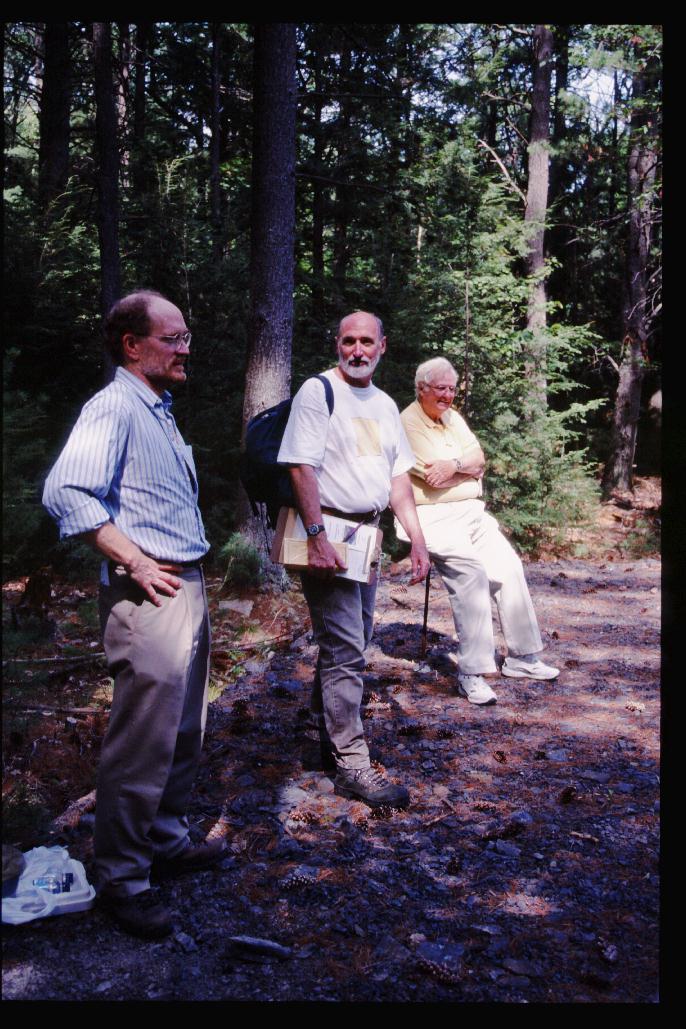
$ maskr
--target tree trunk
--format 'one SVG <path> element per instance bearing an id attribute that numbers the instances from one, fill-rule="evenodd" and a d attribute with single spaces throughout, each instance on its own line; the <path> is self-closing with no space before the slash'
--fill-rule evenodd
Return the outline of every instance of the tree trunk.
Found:
<path id="1" fill-rule="evenodd" d="M 544 244 L 548 194 L 550 94 L 553 42 L 552 32 L 545 25 L 537 25 L 533 36 L 534 62 L 530 136 L 528 151 L 528 182 L 525 221 L 531 229 L 527 262 L 527 272 L 531 282 L 527 315 L 527 328 L 531 334 L 525 356 L 525 374 L 527 381 L 525 404 L 525 415 L 531 419 L 543 415 L 547 405 L 546 358 L 546 288 L 544 276 Z"/>
<path id="2" fill-rule="evenodd" d="M 556 52 L 555 67 L 555 100 L 553 122 L 553 150 L 566 142 L 567 130 L 564 113 L 564 102 L 561 95 L 568 89 L 569 63 L 569 45 L 571 29 L 568 25 L 555 26 L 555 48 Z M 550 168 L 549 207 L 553 206 L 566 190 L 568 177 L 565 170 L 565 162 L 564 158 L 555 153 Z"/>
<path id="3" fill-rule="evenodd" d="M 614 219 L 617 207 L 617 198 L 619 190 L 620 169 L 619 148 L 619 119 L 618 114 L 621 102 L 621 93 L 618 74 L 616 68 L 613 72 L 613 111 L 612 115 L 611 160 L 610 187 L 608 207 L 608 214 L 610 219 Z"/>
<path id="4" fill-rule="evenodd" d="M 623 350 L 613 416 L 610 454 L 604 470 L 602 489 L 606 497 L 614 491 L 631 491 L 633 483 L 633 467 L 649 326 L 646 301 L 651 232 L 652 197 L 657 165 L 654 119 L 646 94 L 657 71 L 649 63 L 647 68 L 635 72 L 633 79 L 633 111 L 631 121 L 631 138 L 628 162 L 629 228 L 623 321 L 624 325 Z"/>
<path id="5" fill-rule="evenodd" d="M 137 143 L 142 142 L 145 134 L 146 106 L 146 71 L 149 58 L 149 50 L 151 42 L 151 22 L 141 22 L 136 25 L 136 36 L 134 65 L 135 69 L 134 98 L 133 127 L 133 138 Z"/>
<path id="6" fill-rule="evenodd" d="M 124 144 L 120 160 L 120 169 L 123 187 L 128 187 L 129 179 L 130 152 L 129 143 L 129 84 L 131 69 L 131 43 L 130 28 L 128 23 L 119 23 L 117 75 L 116 100 L 119 138 Z"/>
<path id="7" fill-rule="evenodd" d="M 210 201 L 213 244 L 213 256 L 216 263 L 221 259 L 223 246 L 220 177 L 221 131 L 221 24 L 214 22 L 212 26 L 211 102 L 210 182 Z"/>
<path id="8" fill-rule="evenodd" d="M 337 306 L 341 305 L 345 297 L 348 259 L 348 225 L 350 214 L 350 204 L 349 187 L 343 183 L 339 183 L 335 189 L 335 209 L 333 251 L 333 263 L 332 276 Z"/>
<path id="9" fill-rule="evenodd" d="M 496 100 L 490 99 L 488 106 L 487 131 L 487 142 L 491 149 L 495 151 L 497 144 L 498 116 L 498 105 Z M 499 44 L 497 36 L 493 36 L 490 41 L 491 50 L 493 63 L 495 63 L 496 55 L 498 50 Z"/>
<path id="10" fill-rule="evenodd" d="M 350 216 L 350 188 L 343 182 L 336 186 L 335 193 L 334 216 L 333 259 L 332 279 L 337 302 L 339 306 L 345 298 L 348 257 L 348 227 Z M 336 172 L 336 179 L 344 179 L 349 175 L 348 158 L 350 123 L 350 99 L 344 95 L 340 102 L 340 110 L 339 127 L 337 131 L 338 149 L 338 164 Z M 341 92 L 350 90 L 351 54 L 347 49 L 341 53 L 339 79 Z"/>
<path id="11" fill-rule="evenodd" d="M 243 412 L 243 436 L 248 420 L 260 412 L 290 395 L 294 270 L 295 215 L 296 66 L 295 24 L 260 23 L 255 26 L 253 111 L 254 121 L 251 226 L 251 317 Z M 241 527 L 258 545 L 263 543 L 262 534 L 251 518 L 246 498 L 240 520 Z"/>
<path id="12" fill-rule="evenodd" d="M 44 42 L 45 50 L 39 124 L 40 131 L 39 154 L 39 194 L 42 210 L 47 216 L 50 206 L 66 187 L 68 174 L 70 127 L 70 104 L 71 94 L 69 40 L 68 23 L 49 21 L 45 27 Z"/>
<path id="13" fill-rule="evenodd" d="M 136 25 L 134 66 L 135 71 L 132 136 L 132 185 L 134 194 L 139 200 L 147 190 L 150 177 L 144 147 L 146 124 L 146 74 L 151 42 L 151 22 L 141 22 Z"/>
<path id="14" fill-rule="evenodd" d="M 324 294 L 324 186 L 320 179 L 315 177 L 312 182 L 313 195 L 312 206 L 312 294 L 313 319 L 323 322 L 325 301 Z M 314 103 L 313 146 L 313 164 L 315 176 L 325 175 L 322 115 L 324 104 L 324 86 L 319 37 L 314 39 L 314 76 L 316 97 Z"/>
<path id="15" fill-rule="evenodd" d="M 288 396 L 290 391 L 294 266 L 295 212 L 295 124 L 296 102 L 295 63 L 295 28 L 294 24 L 260 23 L 256 26 L 255 49 L 254 127 L 251 222 L 251 323 L 243 417 L 244 427 L 254 415 Z"/>
<path id="16" fill-rule="evenodd" d="M 30 77 L 33 81 L 36 93 L 40 94 L 43 84 L 44 62 L 43 58 L 44 52 L 44 38 L 46 23 L 39 23 L 35 28 L 33 33 L 34 45 L 34 60 L 31 69 L 31 73 Z"/>
<path id="17" fill-rule="evenodd" d="M 104 317 L 112 305 L 121 296 L 121 280 L 118 232 L 119 228 L 119 192 L 118 188 L 119 158 L 117 140 L 117 115 L 114 92 L 111 49 L 111 28 L 109 23 L 93 23 L 93 44 L 95 75 L 97 177 L 98 193 L 97 215 L 101 264 L 101 311 Z M 114 371 L 109 355 L 105 351 L 105 376 L 108 382 Z"/>
<path id="18" fill-rule="evenodd" d="M 464 325 L 464 354 L 461 389 L 462 387 L 462 414 L 465 419 L 469 420 L 471 412 L 470 407 L 470 369 L 471 325 L 471 312 L 469 286 L 470 280 L 470 272 L 469 267 L 465 271 L 465 293 L 464 310 L 465 314 Z"/>
<path id="19" fill-rule="evenodd" d="M 569 68 L 569 46 L 571 35 L 571 26 L 558 24 L 554 28 L 555 62 L 555 76 L 552 149 L 553 155 L 550 164 L 550 178 L 548 198 L 548 208 L 550 215 L 550 223 L 546 237 L 546 245 L 549 256 L 555 260 L 548 283 L 548 294 L 558 299 L 568 290 L 572 297 L 576 297 L 576 282 L 570 273 L 574 266 L 571 256 L 576 234 L 569 224 L 568 209 L 565 203 L 570 185 L 570 179 L 567 149 L 568 143 L 568 131 L 565 118 L 563 93 L 568 90 Z"/>

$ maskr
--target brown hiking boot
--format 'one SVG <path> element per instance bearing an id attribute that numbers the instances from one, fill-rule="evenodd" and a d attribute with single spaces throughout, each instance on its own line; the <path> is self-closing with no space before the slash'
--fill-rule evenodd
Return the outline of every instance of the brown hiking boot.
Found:
<path id="1" fill-rule="evenodd" d="M 334 781 L 334 792 L 338 795 L 352 799 L 360 800 L 374 808 L 384 807 L 403 808 L 407 807 L 409 803 L 409 794 L 406 788 L 392 783 L 379 771 L 373 768 L 363 769 L 339 769 Z"/>
<path id="2" fill-rule="evenodd" d="M 171 858 L 158 857 L 153 859 L 151 870 L 151 877 L 155 879 L 167 879 L 211 868 L 226 856 L 226 846 L 223 837 L 196 845 L 189 844 L 181 853 Z"/>
<path id="3" fill-rule="evenodd" d="M 159 939 L 172 933 L 172 922 L 170 913 L 159 901 L 152 890 L 148 889 L 137 894 L 127 897 L 115 897 L 104 894 L 97 897 L 97 906 L 108 915 L 124 930 L 134 936 L 149 939 Z"/>

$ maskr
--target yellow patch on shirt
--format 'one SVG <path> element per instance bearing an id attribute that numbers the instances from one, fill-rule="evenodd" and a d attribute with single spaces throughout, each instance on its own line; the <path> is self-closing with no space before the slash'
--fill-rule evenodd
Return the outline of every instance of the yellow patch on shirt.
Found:
<path id="1" fill-rule="evenodd" d="M 357 456 L 361 457 L 372 456 L 380 456 L 382 453 L 381 441 L 378 421 L 370 419 L 358 418 L 351 419 L 355 432 L 357 447 Z"/>

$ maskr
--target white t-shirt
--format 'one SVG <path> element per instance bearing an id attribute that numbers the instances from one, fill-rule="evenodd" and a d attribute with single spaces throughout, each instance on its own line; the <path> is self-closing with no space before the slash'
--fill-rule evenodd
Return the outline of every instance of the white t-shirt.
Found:
<path id="1" fill-rule="evenodd" d="M 348 513 L 384 510 L 388 506 L 392 478 L 410 470 L 414 464 L 414 456 L 406 437 L 397 406 L 388 395 L 371 384 L 363 388 L 349 386 L 333 369 L 324 373 L 332 384 L 334 396 L 334 410 L 330 419 L 323 384 L 315 378 L 307 380 L 295 396 L 278 457 L 278 464 L 302 464 L 314 467 L 322 505 Z"/>

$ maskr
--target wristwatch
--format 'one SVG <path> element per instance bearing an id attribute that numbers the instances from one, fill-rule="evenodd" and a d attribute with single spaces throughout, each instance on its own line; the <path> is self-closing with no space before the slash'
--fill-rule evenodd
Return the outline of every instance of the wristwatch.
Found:
<path id="1" fill-rule="evenodd" d="M 320 532 L 326 532 L 324 524 L 311 524 L 306 527 L 306 532 L 309 537 L 317 536 Z"/>
<path id="2" fill-rule="evenodd" d="M 459 459 L 455 458 L 453 458 L 453 460 L 456 466 L 456 471 L 459 472 L 462 468 L 462 463 Z"/>

